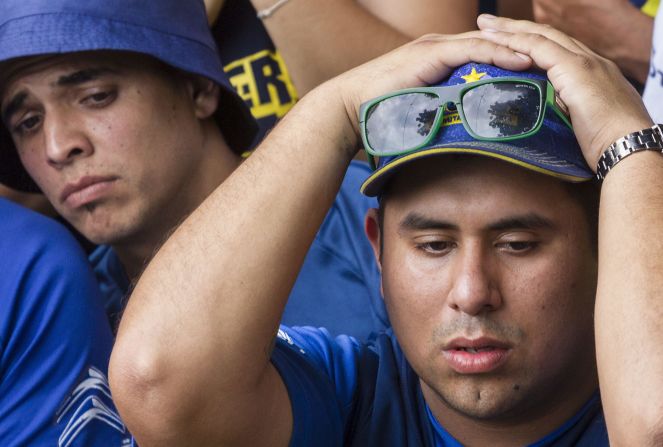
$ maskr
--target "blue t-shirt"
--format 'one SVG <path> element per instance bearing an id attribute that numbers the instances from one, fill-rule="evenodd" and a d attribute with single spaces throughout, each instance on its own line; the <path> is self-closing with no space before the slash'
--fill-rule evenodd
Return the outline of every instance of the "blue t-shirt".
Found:
<path id="1" fill-rule="evenodd" d="M 109 447 L 130 445 L 131 440 L 112 403 L 106 374 L 112 343 L 112 336 L 104 314 L 97 286 L 83 251 L 67 231 L 51 220 L 4 200 L 0 200 L 0 446 L 102 446 Z"/>
<path id="2" fill-rule="evenodd" d="M 333 335 L 348 334 L 365 341 L 371 333 L 387 329 L 389 323 L 380 291 L 380 274 L 369 242 L 363 231 L 364 216 L 368 209 L 377 206 L 376 199 L 366 197 L 359 193 L 359 186 L 370 173 L 370 169 L 366 163 L 353 161 L 350 165 L 340 190 L 309 251 L 287 303 L 282 322 L 288 326 L 301 325 L 324 327 Z M 112 326 L 116 328 L 127 296 L 129 281 L 117 256 L 109 246 L 101 246 L 91 255 L 90 259 L 102 291 Z"/>
<path id="3" fill-rule="evenodd" d="M 334 338 L 325 330 L 305 327 L 289 328 L 282 326 L 271 360 L 283 379 L 291 399 L 294 425 L 290 447 L 317 446 L 395 447 L 406 446 L 457 447 L 461 446 L 432 415 L 423 398 L 418 378 L 407 362 L 393 334 L 389 331 L 376 336 L 367 344 L 360 344 L 351 337 L 341 336 Z M 608 446 L 607 432 L 598 394 L 590 399 L 580 411 L 560 427 L 529 447 L 553 447 L 580 446 L 593 447 Z"/>

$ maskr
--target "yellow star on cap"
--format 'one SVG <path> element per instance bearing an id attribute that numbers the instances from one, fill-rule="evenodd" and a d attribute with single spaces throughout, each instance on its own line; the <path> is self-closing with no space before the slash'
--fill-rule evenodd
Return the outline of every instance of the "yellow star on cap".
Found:
<path id="1" fill-rule="evenodd" d="M 467 83 L 479 81 L 482 78 L 488 74 L 486 73 L 479 73 L 477 72 L 475 67 L 472 67 L 472 70 L 470 74 L 463 76 L 461 76 L 466 82 Z"/>

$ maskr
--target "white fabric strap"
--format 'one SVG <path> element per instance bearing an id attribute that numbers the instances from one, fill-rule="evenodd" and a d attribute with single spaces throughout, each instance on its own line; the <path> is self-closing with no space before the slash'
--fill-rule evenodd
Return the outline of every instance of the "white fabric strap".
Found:
<path id="1" fill-rule="evenodd" d="M 269 7 L 261 10 L 257 12 L 257 17 L 262 20 L 268 18 L 277 10 L 289 1 L 290 0 L 278 0 L 276 3 Z"/>

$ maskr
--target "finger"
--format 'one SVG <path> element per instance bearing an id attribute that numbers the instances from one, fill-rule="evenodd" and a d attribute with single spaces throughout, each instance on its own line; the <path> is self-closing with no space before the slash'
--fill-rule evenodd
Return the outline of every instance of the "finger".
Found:
<path id="1" fill-rule="evenodd" d="M 565 64 L 576 66 L 580 69 L 587 66 L 591 65 L 591 61 L 597 57 L 592 53 L 588 53 L 584 51 L 573 51 L 562 45 L 558 42 L 548 38 L 541 34 L 519 33 L 512 33 L 495 31 L 485 32 L 485 38 L 499 44 L 507 47 L 517 52 L 525 54 L 531 57 L 535 65 L 544 70 L 549 71 L 555 67 Z M 552 82 L 555 73 L 549 73 Z"/>
<path id="2" fill-rule="evenodd" d="M 477 18 L 477 26 L 482 30 L 492 30 L 517 34 L 518 33 L 523 33 L 540 34 L 574 52 L 587 51 L 588 49 L 585 45 L 549 25 L 522 20 L 515 20 L 507 18 L 482 15 Z"/>
<path id="3" fill-rule="evenodd" d="M 578 50 L 583 51 L 592 55 L 598 55 L 595 52 L 582 42 L 558 29 L 544 23 L 535 23 L 524 20 L 515 20 L 507 18 L 497 17 L 493 19 L 489 19 L 479 17 L 478 22 L 485 23 L 487 27 L 490 22 L 497 26 L 490 28 L 495 30 L 516 33 L 527 33 L 540 34 L 558 43 L 571 51 L 578 52 Z M 483 29 L 481 25 L 478 26 Z"/>
<path id="4" fill-rule="evenodd" d="M 458 36 L 425 36 L 411 44 L 417 47 L 420 55 L 414 57 L 421 57 L 420 61 L 432 61 L 431 65 L 432 71 L 423 71 L 420 75 L 421 81 L 425 84 L 432 84 L 444 78 L 456 67 L 472 62 L 491 64 L 508 70 L 519 71 L 525 70 L 531 67 L 532 61 L 530 57 L 523 54 L 519 54 L 515 51 L 502 44 L 479 37 L 481 33 L 474 32 Z"/>

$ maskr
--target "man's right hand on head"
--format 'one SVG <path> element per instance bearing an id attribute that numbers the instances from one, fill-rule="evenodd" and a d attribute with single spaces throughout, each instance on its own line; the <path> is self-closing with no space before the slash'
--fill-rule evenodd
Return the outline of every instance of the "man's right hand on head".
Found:
<path id="1" fill-rule="evenodd" d="M 346 148 L 354 155 L 359 141 L 358 109 L 362 103 L 373 98 L 396 90 L 432 84 L 448 76 L 454 68 L 471 61 L 496 65 L 506 69 L 517 70 L 525 70 L 531 66 L 531 59 L 504 46 L 482 38 L 480 33 L 475 31 L 456 35 L 442 35 L 432 34 L 423 36 L 380 57 L 355 68 L 329 81 L 314 91 L 313 95 L 328 95 L 323 102 L 329 108 L 341 107 L 346 112 L 343 135 Z"/>
<path id="2" fill-rule="evenodd" d="M 639 95 L 623 76 L 616 64 L 594 52 L 581 42 L 549 26 L 526 21 L 520 21 L 484 15 L 479 17 L 478 24 L 485 38 L 530 56 L 535 65 L 546 71 L 551 82 L 563 102 L 568 106 L 575 134 L 588 164 L 592 169 L 596 168 L 599 157 L 616 139 L 624 135 L 649 127 L 653 124 Z"/>

